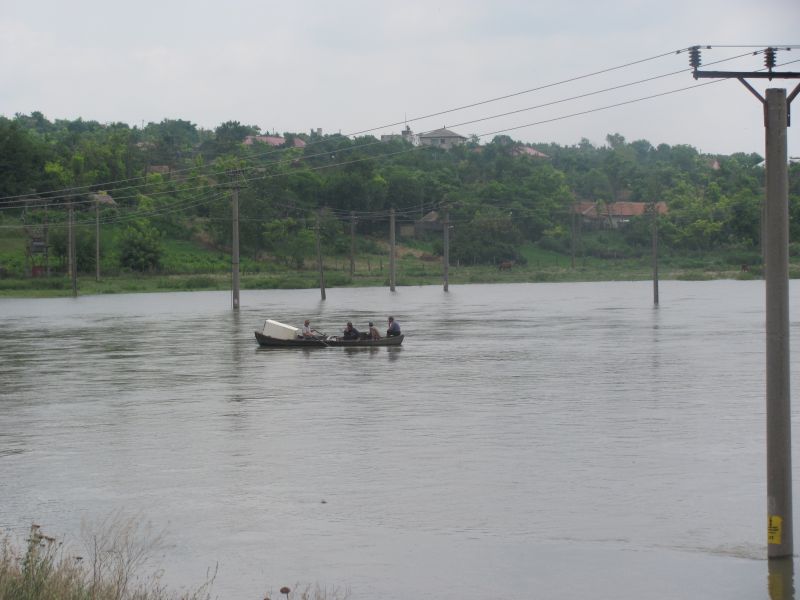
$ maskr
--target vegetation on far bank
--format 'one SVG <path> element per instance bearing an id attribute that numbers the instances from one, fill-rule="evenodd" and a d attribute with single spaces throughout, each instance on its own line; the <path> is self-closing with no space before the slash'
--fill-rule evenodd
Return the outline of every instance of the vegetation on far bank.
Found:
<path id="1" fill-rule="evenodd" d="M 565 255 L 529 245 L 522 249 L 525 261 L 500 270 L 497 265 L 450 265 L 449 284 L 595 281 L 630 281 L 652 279 L 652 261 L 650 256 L 607 258 Z M 164 273 L 102 272 L 98 282 L 94 272 L 80 272 L 78 279 L 78 293 L 82 295 L 213 290 L 231 290 L 230 256 L 203 248 L 181 245 L 181 252 L 186 268 Z M 659 278 L 663 280 L 756 279 L 763 275 L 757 256 L 725 253 L 704 254 L 661 257 L 659 261 Z M 319 270 L 311 262 L 300 269 L 267 261 L 260 263 L 243 260 L 240 275 L 241 290 L 274 289 L 303 289 L 319 287 Z M 358 255 L 355 261 L 355 272 L 351 278 L 349 256 L 325 257 L 324 275 L 326 288 L 389 286 L 389 261 L 386 255 Z M 440 285 L 443 281 L 442 257 L 433 257 L 419 249 L 401 246 L 396 264 L 396 282 L 397 286 Z M 65 275 L 54 271 L 51 277 L 25 278 L 0 278 L 0 297 L 50 297 L 69 296 L 72 292 L 71 280 Z M 800 260 L 790 265 L 790 276 L 800 278 Z"/>
<path id="2" fill-rule="evenodd" d="M 650 277 L 651 229 L 658 222 L 661 278 L 760 277 L 761 213 L 764 179 L 763 161 L 757 154 L 706 155 L 687 145 L 656 145 L 610 133 L 602 147 L 583 139 L 577 145 L 523 144 L 503 134 L 482 145 L 475 136 L 454 148 L 418 147 L 400 139 L 295 133 L 263 138 L 257 128 L 230 121 L 211 131 L 182 120 L 166 120 L 141 127 L 78 120 L 52 122 L 39 112 L 0 119 L 0 265 L 0 295 L 60 295 L 72 289 L 65 276 L 68 260 L 68 206 L 75 208 L 75 251 L 80 293 L 228 288 L 233 232 L 232 197 L 238 197 L 240 264 L 243 289 L 317 287 L 317 244 L 324 256 L 327 287 L 388 284 L 388 224 L 394 215 L 400 248 L 396 285 L 441 283 L 444 226 L 450 227 L 451 283 L 639 279 Z M 791 254 L 800 254 L 800 163 L 788 165 Z M 636 201 L 650 210 L 612 217 L 612 205 Z M 101 282 L 94 282 L 99 229 Z M 356 274 L 349 270 L 351 245 L 355 245 Z M 49 268 L 51 277 L 35 277 Z M 502 263 L 515 265 L 499 272 Z"/>

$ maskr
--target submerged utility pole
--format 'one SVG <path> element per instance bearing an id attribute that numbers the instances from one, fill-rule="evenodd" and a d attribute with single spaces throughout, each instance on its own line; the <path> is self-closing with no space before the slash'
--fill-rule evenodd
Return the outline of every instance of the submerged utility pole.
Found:
<path id="1" fill-rule="evenodd" d="M 449 222 L 449 209 L 445 209 L 443 249 L 443 282 L 444 280 L 443 288 L 445 292 L 449 292 L 449 231 L 450 227 Z"/>
<path id="2" fill-rule="evenodd" d="M 77 297 L 77 276 L 76 253 L 76 245 L 74 225 L 74 204 L 72 198 L 70 198 L 68 210 L 68 263 L 71 282 L 72 294 L 73 297 Z"/>
<path id="3" fill-rule="evenodd" d="M 48 278 L 50 277 L 49 248 L 49 219 L 48 206 L 49 205 L 45 204 L 44 211 L 44 230 L 45 252 L 45 264 L 46 274 Z"/>
<path id="4" fill-rule="evenodd" d="M 96 263 L 96 282 L 100 282 L 100 234 L 99 211 L 99 202 L 96 198 L 95 203 L 96 229 L 95 233 L 96 241 L 96 257 L 95 255 Z"/>
<path id="5" fill-rule="evenodd" d="M 764 119 L 766 143 L 766 202 L 764 207 L 763 248 L 765 264 L 766 304 L 766 364 L 767 461 L 768 559 L 786 558 L 792 561 L 793 551 L 793 523 L 792 500 L 789 334 L 788 252 L 788 172 L 787 129 L 789 125 L 790 104 L 800 91 L 800 84 L 787 96 L 785 89 L 768 88 L 764 97 L 747 82 L 744 78 L 762 78 L 800 79 L 800 72 L 775 72 L 777 48 L 770 47 L 763 50 L 765 70 L 742 72 L 698 71 L 700 64 L 700 46 L 690 48 L 690 65 L 694 68 L 694 78 L 736 78 L 764 105 Z"/>
<path id="6" fill-rule="evenodd" d="M 571 242 L 570 246 L 571 254 L 571 269 L 574 270 L 575 268 L 575 258 L 576 236 L 576 206 L 574 203 L 571 208 Z"/>
<path id="7" fill-rule="evenodd" d="M 352 280 L 355 272 L 355 231 L 356 221 L 355 212 L 351 210 L 350 219 L 350 276 Z"/>
<path id="8" fill-rule="evenodd" d="M 113 198 L 108 194 L 104 192 L 97 193 L 89 194 L 89 198 L 94 201 L 95 205 L 96 228 L 95 229 L 95 242 L 96 282 L 100 282 L 100 229 L 99 208 L 100 204 L 115 205 Z"/>
<path id="9" fill-rule="evenodd" d="M 240 309 L 240 276 L 239 231 L 239 188 L 238 183 L 233 186 L 232 195 L 232 293 L 233 310 L 236 311 Z"/>
<path id="10" fill-rule="evenodd" d="M 396 275 L 395 268 L 396 268 L 395 263 L 395 210 L 392 206 L 390 210 L 390 291 L 395 292 L 395 279 Z"/>
<path id="11" fill-rule="evenodd" d="M 659 285 L 658 262 L 658 205 L 655 201 L 651 203 L 652 217 L 652 228 L 651 232 L 652 238 L 652 267 L 653 289 L 653 301 L 655 306 L 659 306 Z"/>
<path id="12" fill-rule="evenodd" d="M 319 276 L 319 282 L 321 297 L 322 300 L 326 300 L 326 294 L 324 278 L 323 261 L 321 249 L 320 230 L 320 213 L 318 213 L 316 221 L 315 232 L 316 230 L 316 246 Z"/>

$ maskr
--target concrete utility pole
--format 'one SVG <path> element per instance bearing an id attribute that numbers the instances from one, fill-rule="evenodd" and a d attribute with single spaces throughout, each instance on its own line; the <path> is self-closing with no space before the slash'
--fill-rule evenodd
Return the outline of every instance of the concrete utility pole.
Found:
<path id="1" fill-rule="evenodd" d="M 575 258 L 576 236 L 576 206 L 574 203 L 571 208 L 571 269 L 574 270 L 575 268 Z"/>
<path id="2" fill-rule="evenodd" d="M 351 210 L 350 221 L 350 238 L 351 236 L 350 245 L 350 277 L 353 278 L 355 271 L 355 233 L 356 221 L 355 212 Z"/>
<path id="3" fill-rule="evenodd" d="M 700 46 L 690 48 L 690 65 L 694 68 L 694 78 L 737 78 L 764 106 L 766 142 L 766 197 L 764 225 L 765 238 L 762 242 L 765 264 L 766 300 L 766 363 L 767 461 L 768 559 L 793 558 L 793 539 L 789 341 L 788 244 L 788 172 L 787 131 L 791 101 L 800 93 L 799 84 L 787 98 L 785 89 L 767 88 L 765 99 L 744 78 L 765 78 L 800 79 L 800 72 L 775 72 L 777 48 L 764 49 L 766 71 L 738 72 L 698 71 L 700 64 Z"/>
<path id="4" fill-rule="evenodd" d="M 396 273 L 395 256 L 396 252 L 395 245 L 395 210 L 392 206 L 390 210 L 390 291 L 395 292 Z"/>
<path id="5" fill-rule="evenodd" d="M 48 278 L 50 277 L 49 248 L 49 217 L 48 206 L 49 205 L 45 204 L 44 211 L 44 229 L 45 251 L 45 264 L 46 274 Z"/>
<path id="6" fill-rule="evenodd" d="M 443 279 L 444 283 L 443 288 L 445 292 L 449 292 L 449 232 L 450 226 L 449 213 L 449 209 L 445 209 L 443 249 Z"/>
<path id="7" fill-rule="evenodd" d="M 76 246 L 74 226 L 74 205 L 71 198 L 69 202 L 68 213 L 68 265 L 71 282 L 72 292 L 72 297 L 77 297 L 77 276 L 76 253 Z"/>
<path id="8" fill-rule="evenodd" d="M 95 199 L 96 225 L 96 282 L 100 282 L 100 236 L 99 213 L 99 201 Z"/>
<path id="9" fill-rule="evenodd" d="M 785 89 L 767 89 L 766 94 L 767 126 L 766 139 L 766 227 L 768 234 L 765 243 L 766 314 L 767 410 L 768 511 L 769 517 L 768 550 L 770 558 L 793 555 L 790 382 L 788 248 L 788 176 L 787 129 L 788 107 Z"/>
<path id="10" fill-rule="evenodd" d="M 322 300 L 326 300 L 326 294 L 324 278 L 323 261 L 321 249 L 320 230 L 320 216 L 318 212 L 315 229 L 316 233 L 316 246 L 319 276 L 319 283 Z"/>
<path id="11" fill-rule="evenodd" d="M 235 184 L 232 191 L 232 289 L 232 296 L 233 310 L 237 312 L 240 308 L 240 269 L 239 236 L 239 185 Z"/>
<path id="12" fill-rule="evenodd" d="M 100 282 L 100 231 L 99 208 L 100 204 L 115 205 L 113 198 L 108 193 L 103 192 L 89 194 L 89 199 L 95 203 L 96 230 L 95 235 L 96 242 L 95 246 L 96 254 L 95 258 L 96 266 L 96 281 Z"/>
<path id="13" fill-rule="evenodd" d="M 655 306 L 659 306 L 659 285 L 658 262 L 658 207 L 656 202 L 651 202 L 652 218 L 652 228 L 651 232 L 652 236 L 652 266 L 653 288 L 653 301 Z"/>

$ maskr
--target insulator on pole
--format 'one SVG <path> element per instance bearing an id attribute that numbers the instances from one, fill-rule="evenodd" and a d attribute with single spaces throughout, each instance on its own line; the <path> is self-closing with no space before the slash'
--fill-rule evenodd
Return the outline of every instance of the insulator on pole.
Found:
<path id="1" fill-rule="evenodd" d="M 767 69 L 771 71 L 775 67 L 776 63 L 776 52 L 774 48 L 770 47 L 765 49 L 764 54 L 764 64 Z"/>
<path id="2" fill-rule="evenodd" d="M 701 63 L 700 49 L 699 46 L 695 46 L 690 49 L 690 65 L 693 69 L 697 69 L 700 67 Z"/>

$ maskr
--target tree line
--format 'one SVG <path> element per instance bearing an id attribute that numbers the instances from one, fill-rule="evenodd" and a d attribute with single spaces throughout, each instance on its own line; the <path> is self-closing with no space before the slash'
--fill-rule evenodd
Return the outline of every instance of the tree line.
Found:
<path id="1" fill-rule="evenodd" d="M 719 249 L 758 255 L 764 179 L 763 159 L 757 154 L 707 155 L 688 145 L 653 145 L 645 140 L 626 141 L 620 134 L 609 134 L 601 147 L 585 139 L 574 145 L 523 144 L 503 134 L 482 145 L 475 137 L 455 148 L 415 147 L 399 138 L 383 142 L 369 135 L 355 137 L 284 132 L 280 146 L 243 140 L 262 134 L 259 128 L 229 121 L 210 131 L 186 121 L 169 119 L 141 127 L 76 119 L 50 121 L 39 112 L 0 119 L 0 220 L 42 220 L 42 205 L 59 208 L 70 202 L 79 207 L 91 207 L 90 193 L 102 191 L 114 197 L 115 205 L 98 207 L 104 221 L 119 231 L 117 252 L 122 267 L 137 270 L 158 269 L 160 257 L 159 242 L 165 238 L 198 240 L 222 249 L 231 242 L 230 194 L 233 185 L 239 192 L 241 252 L 255 259 L 269 254 L 299 267 L 313 246 L 313 228 L 318 225 L 328 252 L 347 253 L 350 218 L 355 215 L 359 234 L 385 236 L 390 208 L 396 211 L 399 222 L 413 222 L 433 210 L 448 211 L 453 227 L 451 258 L 464 264 L 523 259 L 519 249 L 527 242 L 568 253 L 575 230 L 573 208 L 578 200 L 595 202 L 599 208 L 620 200 L 667 203 L 668 212 L 658 218 L 662 247 L 675 252 L 701 252 Z M 640 215 L 612 234 L 586 231 L 583 251 L 604 256 L 610 243 L 618 255 L 643 253 L 650 243 L 648 218 Z M 791 240 L 800 240 L 800 164 L 790 164 Z M 60 211 L 50 210 L 48 218 L 55 223 Z M 526 152 L 520 148 L 532 148 L 542 155 Z M 438 237 L 432 247 L 440 252 Z"/>

